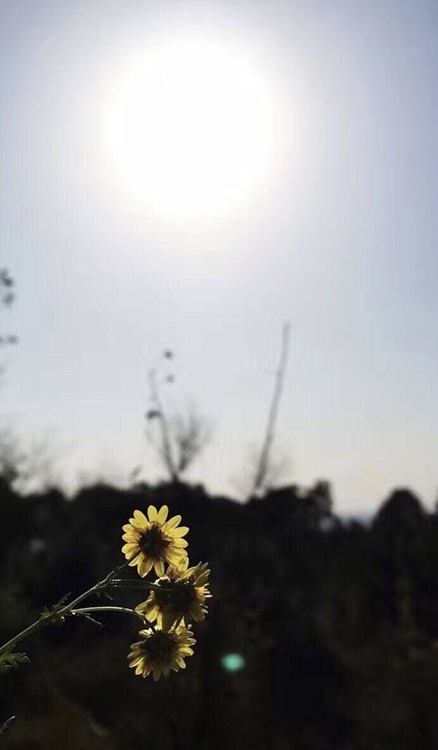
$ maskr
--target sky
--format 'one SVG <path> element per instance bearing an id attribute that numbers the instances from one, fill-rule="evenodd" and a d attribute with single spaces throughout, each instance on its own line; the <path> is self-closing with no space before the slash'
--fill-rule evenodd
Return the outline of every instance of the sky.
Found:
<path id="1" fill-rule="evenodd" d="M 338 513 L 372 513 L 396 486 L 410 486 L 430 508 L 436 500 L 438 428 L 438 254 L 436 249 L 438 173 L 438 8 L 434 0 L 294 0 L 80 0 L 0 0 L 0 144 L 2 169 L 0 206 L 1 262 L 16 279 L 17 300 L 1 319 L 0 327 L 19 336 L 19 345 L 1 353 L 6 367 L 0 390 L 1 419 L 28 444 L 45 437 L 51 449 L 53 477 L 71 486 L 101 476 L 125 483 L 135 467 L 147 482 L 164 476 L 145 434 L 144 412 L 149 408 L 148 371 L 156 367 L 159 379 L 171 370 L 176 381 L 160 385 L 170 413 L 193 404 L 212 426 L 212 438 L 187 476 L 213 491 L 242 499 L 250 476 L 252 455 L 262 441 L 280 353 L 282 325 L 290 322 L 290 352 L 276 429 L 274 458 L 285 463 L 282 481 L 308 486 L 320 479 L 331 480 Z M 154 89 L 150 78 L 134 76 L 156 63 L 160 48 L 181 50 Z M 185 150 L 194 106 L 198 117 L 214 135 L 204 143 L 201 125 Z M 193 68 L 187 67 L 186 49 L 194 50 Z M 213 74 L 209 51 L 219 50 Z M 166 348 L 175 352 L 171 363 L 162 359 Z M 210 106 L 204 121 L 199 98 Z M 203 91 L 185 88 L 192 78 Z M 221 145 L 222 131 L 230 140 Z"/>

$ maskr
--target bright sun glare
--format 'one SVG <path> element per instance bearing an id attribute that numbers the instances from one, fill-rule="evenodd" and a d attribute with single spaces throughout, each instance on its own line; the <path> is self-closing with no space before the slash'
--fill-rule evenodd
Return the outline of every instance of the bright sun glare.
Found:
<path id="1" fill-rule="evenodd" d="M 132 61 L 114 89 L 106 117 L 106 137 L 111 159 L 124 191 L 145 207 L 166 215 L 197 217 L 219 213 L 231 209 L 257 191 L 268 177 L 275 156 L 277 120 L 273 98 L 263 78 L 248 58 L 226 47 L 191 39 L 167 44 L 144 55 L 142 60 Z"/>

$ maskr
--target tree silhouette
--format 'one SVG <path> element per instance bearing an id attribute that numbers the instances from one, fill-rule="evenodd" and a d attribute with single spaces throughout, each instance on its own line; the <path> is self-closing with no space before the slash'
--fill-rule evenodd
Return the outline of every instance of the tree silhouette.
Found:
<path id="1" fill-rule="evenodd" d="M 145 415 L 149 428 L 146 433 L 149 441 L 154 447 L 172 482 L 178 482 L 205 447 L 211 435 L 211 428 L 206 419 L 199 414 L 193 405 L 189 405 L 185 412 L 169 414 L 163 397 L 161 385 L 156 368 L 150 370 L 148 379 L 150 407 Z M 164 384 L 173 384 L 175 380 L 174 374 L 167 372 L 164 377 Z M 172 360 L 174 356 L 172 350 L 164 350 L 163 357 L 167 360 Z M 150 426 L 157 425 L 158 437 Z"/>

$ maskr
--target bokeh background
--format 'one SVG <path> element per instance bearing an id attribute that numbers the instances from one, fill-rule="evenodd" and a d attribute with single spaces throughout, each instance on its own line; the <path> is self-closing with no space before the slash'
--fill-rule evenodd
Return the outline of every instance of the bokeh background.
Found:
<path id="1" fill-rule="evenodd" d="M 20 336 L 20 347 L 11 353 L 2 391 L 3 412 L 29 442 L 49 433 L 56 448 L 57 479 L 71 491 L 80 484 L 79 473 L 122 481 L 141 463 L 146 481 L 160 476 L 153 454 L 145 451 L 143 415 L 148 395 L 147 373 L 166 346 L 175 352 L 177 380 L 171 394 L 177 405 L 192 398 L 214 426 L 211 446 L 191 468 L 190 480 L 205 482 L 214 492 L 242 498 L 234 484 L 263 432 L 284 321 L 291 325 L 289 366 L 277 428 L 278 449 L 289 461 L 287 480 L 309 485 L 322 475 L 332 480 L 340 512 L 373 512 L 396 484 L 412 485 L 430 507 L 435 500 L 438 417 L 436 393 L 437 350 L 436 149 L 438 56 L 436 44 L 437 10 L 435 0 L 373 0 L 367 4 L 354 0 L 243 0 L 237 3 L 225 0 L 1 0 L 0 61 L 2 178 L 1 217 L 2 264 L 15 276 L 21 297 L 11 315 L 11 330 Z M 156 48 L 170 52 L 162 77 L 137 81 L 136 76 Z M 190 194 L 189 213 L 178 209 Z M 235 182 L 245 185 L 236 196 Z"/>
<path id="2" fill-rule="evenodd" d="M 136 677 L 128 667 L 128 646 L 138 638 L 134 620 L 102 613 L 103 628 L 73 617 L 25 642 L 31 662 L 0 676 L 0 722 L 16 717 L 0 740 L 5 750 L 158 748 L 162 750 L 274 749 L 287 750 L 435 750 L 437 745 L 438 517 L 436 508 L 438 260 L 436 251 L 438 11 L 434 0 L 270 0 L 1 0 L 0 5 L 0 144 L 2 164 L 0 211 L 0 637 L 3 642 L 66 594 L 78 595 L 121 562 L 121 528 L 136 510 L 165 504 L 189 526 L 190 561 L 210 563 L 212 599 L 205 622 L 196 627 L 197 647 L 185 670 L 157 683 Z M 123 592 L 125 605 L 138 604 L 135 593 Z"/>

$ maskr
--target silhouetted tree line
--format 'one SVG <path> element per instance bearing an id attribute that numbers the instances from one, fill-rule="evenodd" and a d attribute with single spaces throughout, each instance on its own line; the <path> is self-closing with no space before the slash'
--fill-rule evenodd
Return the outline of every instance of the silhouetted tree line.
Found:
<path id="1" fill-rule="evenodd" d="M 166 503 L 189 527 L 191 562 L 208 561 L 212 568 L 210 614 L 197 631 L 198 642 L 185 670 L 157 683 L 135 677 L 127 662 L 128 646 L 137 639 L 138 623 L 117 615 L 102 615 L 103 630 L 84 620 L 69 619 L 61 628 L 52 626 L 25 646 L 33 662 L 0 678 L 0 720 L 14 713 L 17 719 L 1 741 L 5 750 L 59 748 L 193 750 L 257 749 L 290 750 L 426 750 L 438 747 L 438 514 L 426 511 L 418 498 L 407 489 L 394 490 L 369 524 L 343 521 L 334 514 L 329 484 L 321 481 L 307 491 L 290 485 L 243 504 L 208 495 L 203 488 L 177 482 L 155 486 L 141 484 L 126 491 L 103 485 L 83 489 L 70 501 L 55 489 L 38 496 L 19 496 L 5 478 L 0 481 L 0 596 L 2 641 L 32 621 L 36 614 L 68 592 L 78 594 L 121 562 L 121 527 L 135 510 Z M 244 664 L 239 671 L 226 671 L 225 654 L 239 654 Z M 126 591 L 126 604 L 137 605 L 139 595 Z"/>

